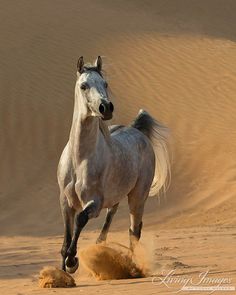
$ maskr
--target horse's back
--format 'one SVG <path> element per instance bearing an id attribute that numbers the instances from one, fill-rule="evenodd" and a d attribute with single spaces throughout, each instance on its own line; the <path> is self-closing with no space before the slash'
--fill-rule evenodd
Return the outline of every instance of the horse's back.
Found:
<path id="1" fill-rule="evenodd" d="M 115 125 L 110 127 L 111 139 L 112 144 L 114 152 L 119 154 L 119 157 L 117 157 L 121 162 L 124 161 L 124 166 L 129 165 L 132 170 L 132 166 L 136 171 L 142 169 L 148 165 L 149 169 L 153 170 L 155 165 L 155 156 L 152 144 L 148 137 L 141 132 L 137 129 L 130 126 Z"/>
<path id="2" fill-rule="evenodd" d="M 111 134 L 115 133 L 115 132 L 120 130 L 122 128 L 126 126 L 123 125 L 112 125 L 108 127 Z"/>
<path id="3" fill-rule="evenodd" d="M 122 145 L 122 147 L 130 149 L 131 152 L 133 152 L 133 148 L 137 148 L 139 152 L 143 153 L 149 151 L 151 156 L 153 153 L 153 148 L 151 142 L 147 136 L 143 133 L 137 129 L 131 126 L 117 125 L 113 125 L 109 127 L 109 132 L 110 130 L 112 140 Z"/>

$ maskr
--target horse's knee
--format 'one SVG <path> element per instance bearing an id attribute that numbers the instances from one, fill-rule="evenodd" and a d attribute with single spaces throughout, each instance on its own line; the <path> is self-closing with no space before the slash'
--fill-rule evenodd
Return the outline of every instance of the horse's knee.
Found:
<path id="1" fill-rule="evenodd" d="M 78 231 L 82 230 L 83 228 L 87 223 L 90 218 L 97 217 L 99 213 L 100 209 L 97 203 L 93 201 L 91 201 L 91 202 L 86 205 L 88 206 L 85 206 L 84 210 L 79 213 L 76 217 L 75 222 L 77 228 L 75 229 Z"/>
<path id="2" fill-rule="evenodd" d="M 87 203 L 82 212 L 86 212 L 86 215 L 87 213 L 89 219 L 98 217 L 102 208 L 103 198 L 101 197 L 97 197 Z"/>

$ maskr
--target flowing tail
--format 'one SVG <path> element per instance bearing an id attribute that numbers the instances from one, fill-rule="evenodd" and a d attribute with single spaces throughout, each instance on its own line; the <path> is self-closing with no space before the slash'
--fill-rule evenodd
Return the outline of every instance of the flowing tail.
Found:
<path id="1" fill-rule="evenodd" d="M 168 128 L 164 126 L 153 118 L 144 110 L 140 110 L 138 115 L 134 121 L 131 126 L 137 129 L 147 136 L 151 142 L 154 150 L 155 156 L 155 173 L 152 185 L 150 191 L 150 196 L 154 196 L 158 195 L 161 191 L 164 192 L 166 191 L 169 185 L 171 176 L 170 169 L 170 162 L 168 150 L 167 145 L 167 141 L 169 133 Z"/>

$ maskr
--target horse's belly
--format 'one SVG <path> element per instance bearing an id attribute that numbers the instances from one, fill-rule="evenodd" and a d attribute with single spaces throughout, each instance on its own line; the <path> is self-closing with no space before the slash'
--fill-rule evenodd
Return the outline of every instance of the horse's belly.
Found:
<path id="1" fill-rule="evenodd" d="M 120 201 L 126 196 L 124 195 L 115 195 L 117 196 L 106 197 L 108 198 L 104 197 L 103 208 L 112 208 L 115 204 L 120 203 Z"/>
<path id="2" fill-rule="evenodd" d="M 135 185 L 137 181 L 137 176 L 135 172 L 131 175 L 126 175 L 126 173 L 124 173 L 122 177 L 118 177 L 109 179 L 106 182 L 104 194 L 104 198 L 103 207 L 106 208 L 110 208 L 121 201 L 124 197 L 126 197 L 131 190 L 132 190 Z"/>

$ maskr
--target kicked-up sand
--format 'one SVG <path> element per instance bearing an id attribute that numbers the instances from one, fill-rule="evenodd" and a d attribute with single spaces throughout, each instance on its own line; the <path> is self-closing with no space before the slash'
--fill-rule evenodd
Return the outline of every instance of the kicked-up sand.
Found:
<path id="1" fill-rule="evenodd" d="M 140 245 L 137 246 L 134 252 L 133 252 L 127 247 L 118 243 L 105 244 L 91 245 L 84 249 L 80 250 L 79 257 L 81 262 L 87 271 L 93 275 L 97 280 L 129 279 L 130 278 L 140 278 L 148 276 L 149 271 L 145 256 L 143 256 L 140 250 Z"/>
<path id="2" fill-rule="evenodd" d="M 56 169 L 59 157 L 68 137 L 72 117 L 77 58 L 82 54 L 88 62 L 102 54 L 105 65 L 105 70 L 115 107 L 115 116 L 111 123 L 128 124 L 137 114 L 140 108 L 145 109 L 171 129 L 172 181 L 165 198 L 150 198 L 147 202 L 144 218 L 143 235 L 141 241 L 151 261 L 151 271 L 147 277 L 141 279 L 96 281 L 81 263 L 80 271 L 74 275 L 78 287 L 64 290 L 56 289 L 56 293 L 70 292 L 71 294 L 80 292 L 109 294 L 121 292 L 151 294 L 171 293 L 172 289 L 162 284 L 152 283 L 152 278 L 173 269 L 176 274 L 198 277 L 203 271 L 211 270 L 211 276 L 231 277 L 235 286 L 236 206 L 236 98 L 236 31 L 235 18 L 236 2 L 232 0 L 204 0 L 192 1 L 186 0 L 128 1 L 51 1 L 3 0 L 0 5 L 0 82 L 0 141 L 1 161 L 0 222 L 1 226 L 0 287 L 3 294 L 43 294 L 38 285 L 38 273 L 45 266 L 59 267 L 63 228 L 58 199 L 59 192 L 56 181 Z M 123 201 L 112 225 L 111 240 L 128 246 L 128 219 L 127 200 Z M 90 222 L 83 232 L 79 246 L 82 250 L 93 246 L 104 218 L 104 212 L 101 217 Z"/>

